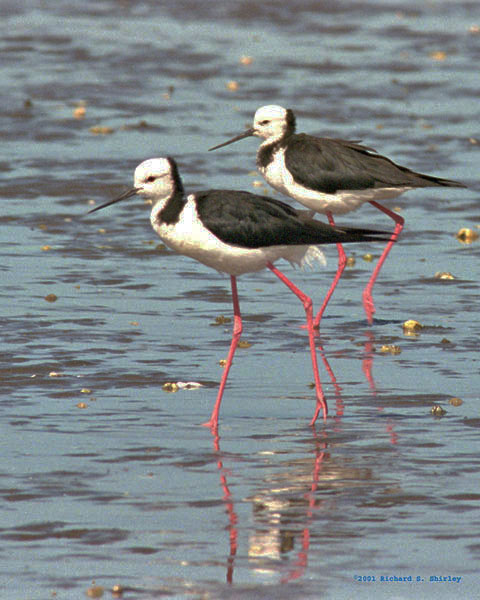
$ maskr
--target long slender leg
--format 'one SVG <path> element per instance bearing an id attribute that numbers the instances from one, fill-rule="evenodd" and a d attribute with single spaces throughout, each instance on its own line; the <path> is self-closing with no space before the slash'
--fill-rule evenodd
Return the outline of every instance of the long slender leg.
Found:
<path id="1" fill-rule="evenodd" d="M 363 292 L 363 304 L 367 317 L 368 322 L 371 324 L 373 321 L 373 314 L 375 313 L 375 309 L 372 296 L 372 289 L 378 275 L 392 247 L 403 229 L 404 223 L 403 217 L 381 205 L 377 202 L 372 200 L 370 204 L 383 212 L 394 220 L 396 224 L 390 240 L 387 244 Z"/>
<path id="2" fill-rule="evenodd" d="M 331 297 L 342 275 L 345 268 L 346 262 L 346 256 L 342 244 L 337 243 L 338 259 L 338 265 L 336 274 L 328 291 L 324 299 L 323 303 L 316 316 L 314 322 L 314 328 L 318 329 L 324 312 Z M 331 212 L 327 212 L 328 222 L 329 220 L 330 225 L 335 226 L 335 222 L 333 216 Z"/>
<path id="3" fill-rule="evenodd" d="M 214 431 L 218 428 L 218 419 L 221 402 L 228 375 L 239 339 L 242 332 L 242 323 L 237 290 L 236 277 L 231 274 L 231 281 L 232 297 L 234 313 L 234 322 L 232 339 L 226 364 L 223 373 L 214 408 L 208 421 L 202 425 L 209 427 Z"/>
<path id="4" fill-rule="evenodd" d="M 310 425 L 314 424 L 321 409 L 324 421 L 326 421 L 328 410 L 326 400 L 324 396 L 320 380 L 318 366 L 314 335 L 312 300 L 298 288 L 280 271 L 271 263 L 267 263 L 267 267 L 299 298 L 303 305 L 306 314 L 311 356 L 315 385 L 317 402 L 315 412 Z"/>
<path id="5" fill-rule="evenodd" d="M 317 342 L 317 348 L 320 352 L 321 359 L 328 374 L 335 390 L 336 402 L 336 417 L 342 417 L 344 413 L 344 403 L 342 397 L 342 389 L 340 385 L 337 381 L 334 373 L 327 359 L 323 346 Z"/>

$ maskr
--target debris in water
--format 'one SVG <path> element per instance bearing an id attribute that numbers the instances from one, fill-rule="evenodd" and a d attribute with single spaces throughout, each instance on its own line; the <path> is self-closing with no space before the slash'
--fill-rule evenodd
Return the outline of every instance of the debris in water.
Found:
<path id="1" fill-rule="evenodd" d="M 442 272 L 438 271 L 440 272 L 436 272 L 434 276 L 435 279 L 446 280 L 453 280 L 456 278 L 455 277 L 452 273 L 448 272 Z"/>
<path id="2" fill-rule="evenodd" d="M 213 326 L 218 326 L 231 323 L 231 321 L 232 319 L 223 315 L 220 315 L 216 317 L 213 323 L 210 324 Z"/>
<path id="3" fill-rule="evenodd" d="M 401 353 L 401 349 L 399 346 L 392 344 L 385 344 L 380 347 L 379 351 L 382 353 L 388 353 L 393 355 L 397 355 Z"/>
<path id="4" fill-rule="evenodd" d="M 463 404 L 463 400 L 457 397 L 454 397 L 449 400 L 449 404 L 456 407 L 461 405 Z"/>
<path id="5" fill-rule="evenodd" d="M 403 330 L 405 335 L 417 335 L 419 331 L 423 328 L 423 325 L 419 322 L 415 320 L 411 319 L 406 321 L 403 324 Z"/>
<path id="6" fill-rule="evenodd" d="M 177 385 L 179 389 L 197 389 L 204 386 L 201 383 L 192 381 L 186 382 L 179 381 L 175 384 Z"/>
<path id="7" fill-rule="evenodd" d="M 83 105 L 76 107 L 73 112 L 73 117 L 76 119 L 82 119 L 85 117 L 86 111 L 86 107 Z"/>
<path id="8" fill-rule="evenodd" d="M 430 53 L 430 57 L 434 60 L 439 61 L 443 61 L 446 59 L 447 55 L 445 51 L 434 51 Z"/>
<path id="9" fill-rule="evenodd" d="M 439 405 L 435 404 L 431 409 L 431 414 L 436 417 L 441 417 L 445 415 L 447 411 L 444 409 Z"/>
<path id="10" fill-rule="evenodd" d="M 115 584 L 112 588 L 111 591 L 112 595 L 116 598 L 117 598 L 121 597 L 124 591 L 124 587 L 123 586 L 119 584 Z"/>
<path id="11" fill-rule="evenodd" d="M 90 598 L 100 598 L 102 597 L 104 592 L 104 588 L 102 586 L 94 585 L 93 585 L 87 590 L 86 595 Z"/>
<path id="12" fill-rule="evenodd" d="M 203 384 L 196 382 L 191 381 L 187 382 L 177 381 L 179 382 L 167 382 L 162 385 L 162 388 L 164 391 L 173 393 L 183 389 L 197 389 L 204 386 Z"/>
<path id="13" fill-rule="evenodd" d="M 94 126 L 89 129 L 89 131 L 95 135 L 106 135 L 114 133 L 114 129 L 110 127 L 106 126 Z"/>
<path id="14" fill-rule="evenodd" d="M 472 229 L 468 228 L 461 228 L 456 235 L 457 239 L 462 243 L 466 244 L 470 244 L 474 241 L 478 239 L 479 233 Z"/>
<path id="15" fill-rule="evenodd" d="M 167 392 L 177 392 L 178 390 L 179 389 L 177 384 L 173 382 L 167 382 L 162 385 L 162 389 Z"/>
<path id="16" fill-rule="evenodd" d="M 354 267 L 356 262 L 356 261 L 355 257 L 351 256 L 350 256 L 346 258 L 346 267 Z"/>

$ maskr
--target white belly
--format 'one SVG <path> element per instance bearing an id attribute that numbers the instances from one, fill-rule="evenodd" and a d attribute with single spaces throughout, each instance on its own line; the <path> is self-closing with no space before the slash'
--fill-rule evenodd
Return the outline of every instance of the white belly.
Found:
<path id="1" fill-rule="evenodd" d="M 278 191 L 292 198 L 313 211 L 324 214 L 329 212 L 335 215 L 345 214 L 357 209 L 366 202 L 373 200 L 382 200 L 394 198 L 411 188 L 375 188 L 364 190 L 347 190 L 329 194 L 309 189 L 296 182 L 285 166 L 285 149 L 282 148 L 275 153 L 275 159 L 264 168 L 259 168 L 262 175 L 271 186 Z"/>

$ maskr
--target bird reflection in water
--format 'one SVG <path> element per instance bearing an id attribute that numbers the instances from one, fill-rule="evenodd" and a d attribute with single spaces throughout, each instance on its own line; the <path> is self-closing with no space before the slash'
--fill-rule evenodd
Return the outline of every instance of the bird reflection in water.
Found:
<path id="1" fill-rule="evenodd" d="M 328 447 L 328 430 L 319 431 L 312 425 L 312 437 L 304 441 L 311 449 L 308 455 L 280 462 L 280 470 L 266 477 L 264 489 L 259 490 L 246 499 L 252 503 L 255 531 L 250 534 L 248 552 L 249 561 L 255 573 L 268 576 L 280 575 L 280 583 L 284 584 L 304 576 L 308 568 L 308 559 L 312 541 L 317 533 L 315 514 L 319 511 L 330 511 L 337 495 L 330 492 L 357 486 L 362 482 L 372 480 L 371 470 L 353 466 L 348 458 L 332 457 Z M 226 582 L 233 585 L 240 524 L 234 501 L 228 482 L 231 471 L 225 467 L 220 445 L 218 430 L 211 430 L 214 451 L 223 494 L 222 499 L 228 520 L 229 550 L 226 559 Z M 322 346 L 317 346 L 325 369 L 335 390 L 336 404 L 335 425 L 332 430 L 334 436 L 342 419 L 345 408 L 342 398 L 342 389 L 336 378 Z M 372 372 L 375 339 L 369 331 L 365 345 L 362 367 L 373 395 L 377 394 Z M 274 450 L 269 449 L 258 454 L 263 462 L 257 467 L 275 468 L 275 462 L 272 458 L 278 453 Z M 392 444 L 398 443 L 392 422 L 387 421 L 386 428 Z M 300 547 L 285 566 L 285 562 L 295 550 L 296 544 Z"/>
<path id="2" fill-rule="evenodd" d="M 227 528 L 229 532 L 230 543 L 229 544 L 229 554 L 227 558 L 227 569 L 226 580 L 228 584 L 233 584 L 234 562 L 237 551 L 238 531 L 238 517 L 234 507 L 233 498 L 228 485 L 227 476 L 229 472 L 224 467 L 220 447 L 220 438 L 218 434 L 218 429 L 211 430 L 213 441 L 214 450 L 217 457 L 217 466 L 220 476 L 220 483 L 223 491 L 223 495 L 222 499 L 224 503 L 229 522 Z"/>
<path id="3" fill-rule="evenodd" d="M 266 481 L 270 484 L 269 489 L 261 490 L 249 499 L 253 505 L 254 516 L 257 523 L 257 531 L 250 536 L 248 556 L 256 573 L 268 575 L 281 571 L 280 583 L 284 584 L 302 577 L 308 568 L 308 556 L 310 548 L 311 534 L 310 530 L 314 519 L 314 512 L 327 507 L 326 500 L 321 500 L 317 493 L 324 463 L 330 457 L 327 448 L 327 438 L 325 433 L 320 434 L 312 427 L 312 440 L 308 442 L 313 448 L 313 460 L 304 458 L 287 461 L 282 465 L 288 469 Z M 295 557 L 290 560 L 287 567 L 283 567 L 283 562 L 294 549 L 297 539 L 300 545 Z"/>
<path id="4" fill-rule="evenodd" d="M 284 583 L 302 577 L 308 565 L 308 555 L 310 544 L 310 530 L 314 513 L 325 503 L 317 498 L 317 490 L 324 460 L 328 458 L 326 433 L 319 434 L 312 426 L 313 439 L 310 443 L 313 450 L 313 460 L 287 461 L 288 471 L 280 474 L 278 482 L 280 487 L 275 486 L 271 489 L 259 492 L 246 500 L 252 501 L 255 521 L 260 524 L 260 528 L 250 536 L 248 552 L 249 559 L 256 573 L 269 573 L 278 571 L 277 562 L 294 550 L 295 538 L 300 537 L 300 549 L 288 570 L 281 578 L 280 582 Z M 220 484 L 223 491 L 223 501 L 228 519 L 227 531 L 229 532 L 229 552 L 226 562 L 226 582 L 233 584 L 235 562 L 238 546 L 238 516 L 235 510 L 234 501 L 228 483 L 229 470 L 225 468 L 220 446 L 220 438 L 217 432 L 212 432 L 213 446 L 216 457 L 216 464 L 220 477 Z M 293 531 L 288 523 L 294 522 L 302 527 L 297 532 Z M 271 456 L 272 452 L 268 451 L 266 455 Z M 285 478 L 285 485 L 280 481 Z"/>

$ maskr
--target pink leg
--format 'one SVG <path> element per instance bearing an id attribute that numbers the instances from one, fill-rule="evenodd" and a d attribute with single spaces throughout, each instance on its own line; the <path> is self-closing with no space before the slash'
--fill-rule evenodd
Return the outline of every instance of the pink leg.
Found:
<path id="1" fill-rule="evenodd" d="M 328 291 L 324 299 L 323 303 L 316 316 L 314 322 L 314 328 L 319 329 L 321 319 L 329 301 L 342 275 L 345 268 L 346 262 L 346 256 L 342 244 L 337 243 L 338 259 L 338 265 L 336 274 Z M 335 226 L 334 218 L 331 212 L 327 212 L 328 222 L 329 220 L 330 225 Z"/>
<path id="2" fill-rule="evenodd" d="M 344 403 L 342 397 L 342 388 L 338 383 L 331 367 L 327 359 L 322 345 L 317 344 L 317 347 L 320 351 L 321 358 L 323 363 L 332 383 L 335 390 L 336 400 L 336 416 L 339 417 L 343 416 L 344 412 Z"/>
<path id="3" fill-rule="evenodd" d="M 267 263 L 267 267 L 299 298 L 303 305 L 306 313 L 308 331 L 313 371 L 315 383 L 317 401 L 314 415 L 309 425 L 314 425 L 320 411 L 322 409 L 324 422 L 326 421 L 328 410 L 327 405 L 320 382 L 317 359 L 314 337 L 313 317 L 312 300 L 307 296 L 298 288 L 280 271 L 271 263 Z"/>
<path id="4" fill-rule="evenodd" d="M 404 225 L 404 218 L 373 200 L 369 203 L 392 218 L 396 224 L 390 240 L 387 244 L 363 292 L 363 304 L 367 317 L 368 322 L 371 324 L 373 321 L 373 315 L 375 311 L 372 295 L 373 286 L 386 258 L 402 230 Z"/>
<path id="5" fill-rule="evenodd" d="M 218 419 L 221 402 L 228 375 L 239 339 L 242 332 L 242 323 L 239 304 L 236 281 L 236 277 L 232 275 L 231 278 L 232 298 L 234 311 L 234 322 L 232 338 L 229 352 L 217 396 L 216 402 L 209 421 L 203 424 L 205 426 L 210 427 L 212 433 L 216 431 L 218 426 Z"/>

